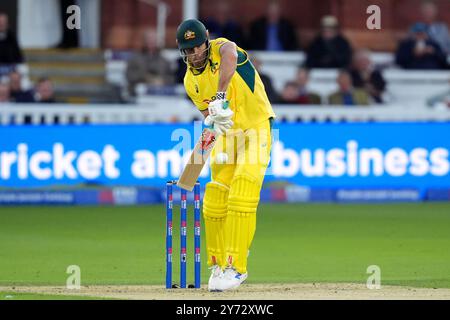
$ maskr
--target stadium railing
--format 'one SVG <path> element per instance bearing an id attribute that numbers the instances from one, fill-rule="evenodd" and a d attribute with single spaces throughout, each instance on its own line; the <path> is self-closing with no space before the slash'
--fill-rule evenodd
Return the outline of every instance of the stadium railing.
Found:
<path id="1" fill-rule="evenodd" d="M 145 105 L 131 104 L 92 104 L 88 105 L 60 104 L 0 104 L 0 125 L 15 125 L 32 124 L 36 125 L 69 124 L 117 124 L 140 123 L 160 123 L 191 122 L 197 120 L 201 120 L 202 116 L 188 100 L 178 97 L 158 97 L 154 96 Z M 450 121 L 450 109 L 426 108 L 416 108 L 412 109 L 401 105 L 363 106 L 348 107 L 344 106 L 323 106 L 311 105 L 307 106 L 289 105 L 273 105 L 278 121 L 295 122 L 356 122 L 389 121 L 399 122 L 410 121 L 416 122 L 425 121 Z"/>

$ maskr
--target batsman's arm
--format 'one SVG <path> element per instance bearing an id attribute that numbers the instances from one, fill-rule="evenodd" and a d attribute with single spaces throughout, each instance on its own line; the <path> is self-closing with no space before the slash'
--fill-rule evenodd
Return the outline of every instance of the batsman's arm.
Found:
<path id="1" fill-rule="evenodd" d="M 205 118 L 209 115 L 209 111 L 210 110 L 206 109 L 202 111 L 200 111 L 203 115 Z"/>
<path id="2" fill-rule="evenodd" d="M 238 56 L 235 42 L 227 42 L 220 47 L 221 63 L 219 71 L 219 77 L 218 92 L 226 92 L 229 84 L 236 70 L 237 64 L 237 60 Z"/>

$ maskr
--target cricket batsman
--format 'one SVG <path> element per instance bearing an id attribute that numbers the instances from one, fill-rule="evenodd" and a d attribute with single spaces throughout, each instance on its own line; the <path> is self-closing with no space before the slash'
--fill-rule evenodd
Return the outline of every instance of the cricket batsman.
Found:
<path id="1" fill-rule="evenodd" d="M 211 181 L 207 183 L 203 202 L 208 264 L 211 270 L 208 286 L 209 291 L 221 291 L 235 289 L 248 277 L 247 259 L 256 228 L 256 215 L 263 181 L 270 157 L 271 141 L 271 125 L 275 116 L 259 75 L 250 61 L 247 52 L 240 48 L 233 42 L 223 38 L 210 40 L 208 31 L 199 20 L 191 19 L 181 23 L 177 30 L 177 44 L 183 59 L 188 66 L 184 79 L 184 84 L 187 94 L 205 118 L 204 124 L 213 128 L 218 137 L 217 141 L 211 153 Z"/>

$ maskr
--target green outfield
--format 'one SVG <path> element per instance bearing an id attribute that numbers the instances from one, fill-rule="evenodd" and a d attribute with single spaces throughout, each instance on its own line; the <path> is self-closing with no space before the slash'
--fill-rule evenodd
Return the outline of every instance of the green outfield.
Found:
<path id="1" fill-rule="evenodd" d="M 262 204 L 259 209 L 256 235 L 249 259 L 249 283 L 340 282 L 365 283 L 368 276 L 366 272 L 368 265 L 380 266 L 382 283 L 386 284 L 436 288 L 450 288 L 450 203 L 425 204 L 362 205 L 304 204 Z M 81 285 L 108 284 L 164 284 L 165 260 L 165 210 L 163 205 L 136 207 L 0 207 L 0 286 L 43 285 L 64 286 L 68 275 L 65 271 L 69 265 L 78 265 L 81 269 Z M 178 215 L 174 215 L 174 254 L 178 254 Z M 203 264 L 203 282 L 207 282 L 208 268 Z M 192 254 L 188 279 L 192 281 Z M 189 237 L 192 241 L 192 219 L 189 225 Z M 179 258 L 175 255 L 175 273 L 177 269 Z M 193 251 L 191 240 L 189 252 Z"/>
<path id="2" fill-rule="evenodd" d="M 61 295 L 39 294 L 26 293 L 6 292 L 0 292 L 0 301 L 3 300 L 101 300 L 101 298 L 85 296 L 79 296 Z"/>

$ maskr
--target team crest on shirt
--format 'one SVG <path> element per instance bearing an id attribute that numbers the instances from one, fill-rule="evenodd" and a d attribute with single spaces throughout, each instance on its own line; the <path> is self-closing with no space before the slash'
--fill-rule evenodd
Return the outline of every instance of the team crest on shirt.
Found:
<path id="1" fill-rule="evenodd" d="M 213 63 L 211 60 L 210 65 L 211 71 L 214 75 L 218 70 L 218 64 L 217 62 Z"/>
<path id="2" fill-rule="evenodd" d="M 187 30 L 184 35 L 185 40 L 195 39 L 195 32 L 191 31 L 192 30 Z"/>

